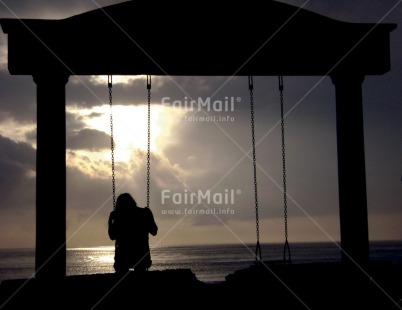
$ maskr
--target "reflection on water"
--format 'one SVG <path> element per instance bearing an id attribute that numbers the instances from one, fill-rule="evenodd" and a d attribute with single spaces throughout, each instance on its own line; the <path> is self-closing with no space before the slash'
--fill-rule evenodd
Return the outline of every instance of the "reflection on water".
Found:
<path id="1" fill-rule="evenodd" d="M 254 244 L 247 248 L 243 245 L 214 245 L 210 246 L 186 246 L 164 247 L 151 247 L 151 251 L 153 264 L 150 270 L 181 269 L 191 269 L 199 280 L 208 282 L 213 281 L 223 281 L 227 275 L 237 270 L 245 268 L 254 263 Z M 76 275 L 106 273 L 113 273 L 114 247 L 95 247 L 91 248 L 76 248 L 67 250 L 67 275 Z M 34 276 L 34 250 L 29 249 L 0 250 L 0 281 L 7 279 L 24 279 Z M 340 261 L 340 249 L 333 243 L 298 243 L 291 245 L 293 263 L 324 262 L 333 262 Z M 396 263 L 402 263 L 402 242 L 372 242 L 370 254 L 372 260 L 390 260 Z M 283 244 L 278 244 L 262 245 L 262 260 L 281 260 L 283 253 Z"/>
<path id="2" fill-rule="evenodd" d="M 67 250 L 67 267 L 66 274 L 69 275 L 95 274 L 102 273 L 113 273 L 114 271 L 113 267 L 114 257 L 114 247 L 96 247 L 94 248 L 75 248 Z"/>

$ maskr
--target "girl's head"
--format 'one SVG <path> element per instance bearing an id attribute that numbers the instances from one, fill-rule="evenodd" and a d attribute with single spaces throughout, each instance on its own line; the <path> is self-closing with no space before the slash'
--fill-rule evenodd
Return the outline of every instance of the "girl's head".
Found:
<path id="1" fill-rule="evenodd" d="M 137 206 L 136 202 L 132 196 L 128 193 L 123 193 L 118 196 L 116 203 L 116 211 L 119 212 L 124 212 L 133 208 Z"/>

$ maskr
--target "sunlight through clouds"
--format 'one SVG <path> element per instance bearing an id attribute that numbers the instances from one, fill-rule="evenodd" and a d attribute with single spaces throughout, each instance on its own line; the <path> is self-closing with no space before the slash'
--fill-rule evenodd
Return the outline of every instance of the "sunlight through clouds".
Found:
<path id="1" fill-rule="evenodd" d="M 116 161 L 120 161 L 127 162 L 130 158 L 134 150 L 138 149 L 147 150 L 147 106 L 142 105 L 140 106 L 113 106 L 113 124 L 115 147 L 115 157 Z M 96 113 L 97 117 L 87 117 L 85 120 L 86 124 L 91 128 L 110 133 L 110 122 L 109 107 L 106 106 L 91 108 L 91 114 Z M 158 152 L 158 148 L 156 144 L 156 140 L 161 132 L 161 125 L 159 119 L 159 114 L 163 111 L 163 107 L 157 107 L 151 107 L 151 148 L 152 152 Z"/>
<path id="2" fill-rule="evenodd" d="M 128 176 L 134 170 L 138 168 L 143 163 L 147 149 L 147 118 L 148 108 L 146 105 L 128 106 L 117 105 L 113 107 L 113 129 L 115 145 L 114 153 L 115 163 L 120 167 L 125 167 L 122 172 Z M 172 136 L 175 126 L 180 126 L 180 121 L 186 112 L 180 109 L 155 105 L 151 107 L 151 136 L 150 141 L 151 153 L 156 156 L 163 157 L 163 150 L 165 146 L 172 141 Z M 104 149 L 95 151 L 87 149 L 71 150 L 67 155 L 67 161 L 69 165 L 74 166 L 89 175 L 108 178 L 110 174 L 111 150 Z M 67 111 L 82 119 L 87 128 L 110 134 L 110 107 L 106 105 L 85 109 L 77 109 L 70 106 Z M 123 171 L 127 169 L 131 171 Z"/>
<path id="3" fill-rule="evenodd" d="M 138 80 L 145 80 L 146 82 L 146 75 L 123 76 L 121 75 L 115 75 L 111 78 L 113 79 L 113 84 L 131 84 L 133 81 Z M 108 81 L 108 76 L 104 75 L 94 75 L 90 77 L 90 82 L 96 85 L 107 85 Z"/>
<path id="4" fill-rule="evenodd" d="M 24 142 L 28 143 L 32 145 L 32 147 L 36 148 L 36 143 L 32 143 L 28 137 L 27 134 L 31 132 L 36 132 L 36 124 L 25 124 L 18 122 L 17 122 L 12 119 L 7 119 L 0 123 L 0 135 L 7 137 L 17 142 Z"/>

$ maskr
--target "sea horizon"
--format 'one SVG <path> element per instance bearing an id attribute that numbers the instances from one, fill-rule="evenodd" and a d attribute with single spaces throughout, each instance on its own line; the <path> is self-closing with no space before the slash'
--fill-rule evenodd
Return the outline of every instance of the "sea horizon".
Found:
<path id="1" fill-rule="evenodd" d="M 242 243 L 226 242 L 224 243 L 196 243 L 176 244 L 156 245 L 150 244 L 150 248 L 171 247 L 180 247 L 203 246 L 225 246 L 227 245 L 232 246 L 236 245 L 237 246 L 251 247 L 252 248 L 256 246 L 255 243 Z M 72 246 L 66 247 L 66 250 L 79 249 L 85 249 L 108 248 L 114 248 L 114 245 L 81 245 L 79 246 Z M 296 244 L 336 244 L 340 246 L 340 240 L 335 241 L 301 241 L 293 242 L 289 241 L 289 245 Z M 369 243 L 371 245 L 377 243 L 402 243 L 402 239 L 379 239 L 377 240 L 370 240 Z M 30 247 L 0 247 L 0 251 L 3 250 L 35 250 L 35 246 Z M 275 246 L 280 245 L 284 245 L 284 242 L 260 242 L 260 245 L 273 245 Z"/>
<path id="2" fill-rule="evenodd" d="M 238 270 L 247 268 L 255 263 L 255 244 L 227 244 L 172 245 L 151 246 L 151 256 L 153 263 L 149 271 L 173 269 L 190 269 L 201 282 L 224 282 L 226 277 Z M 114 246 L 72 247 L 67 248 L 66 263 L 66 276 L 114 273 L 113 265 L 114 261 Z M 0 282 L 9 279 L 23 279 L 35 277 L 35 248 L 19 248 L 17 249 L 0 249 Z M 319 263 L 341 262 L 341 251 L 338 243 L 328 242 L 296 242 L 290 244 L 292 264 Z M 389 240 L 385 241 L 375 240 L 370 242 L 370 261 L 389 261 L 395 264 L 402 264 L 402 240 Z M 284 243 L 261 243 L 262 261 L 279 261 L 283 259 Z"/>

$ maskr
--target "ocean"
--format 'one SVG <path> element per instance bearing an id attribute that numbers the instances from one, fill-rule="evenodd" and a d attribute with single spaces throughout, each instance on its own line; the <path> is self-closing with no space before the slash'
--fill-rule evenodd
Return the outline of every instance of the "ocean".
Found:
<path id="1" fill-rule="evenodd" d="M 182 269 L 191 269 L 198 279 L 205 282 L 215 282 L 224 281 L 226 276 L 240 269 L 248 268 L 254 261 L 254 255 L 255 245 L 204 245 L 182 246 L 151 247 L 151 252 L 153 264 L 150 270 Z M 94 247 L 92 248 L 73 248 L 67 249 L 67 275 L 77 275 L 107 273 L 114 273 L 113 266 L 114 247 Z M 34 249 L 0 249 L 0 281 L 11 279 L 26 279 L 34 276 Z M 332 243 L 290 243 L 291 254 L 293 263 L 330 262 L 337 262 L 341 260 L 341 255 L 338 246 Z M 402 241 L 377 241 L 370 244 L 370 259 L 374 261 L 386 260 L 396 264 L 402 264 Z M 267 261 L 281 260 L 283 256 L 283 244 L 263 244 L 261 246 L 262 260 Z"/>

